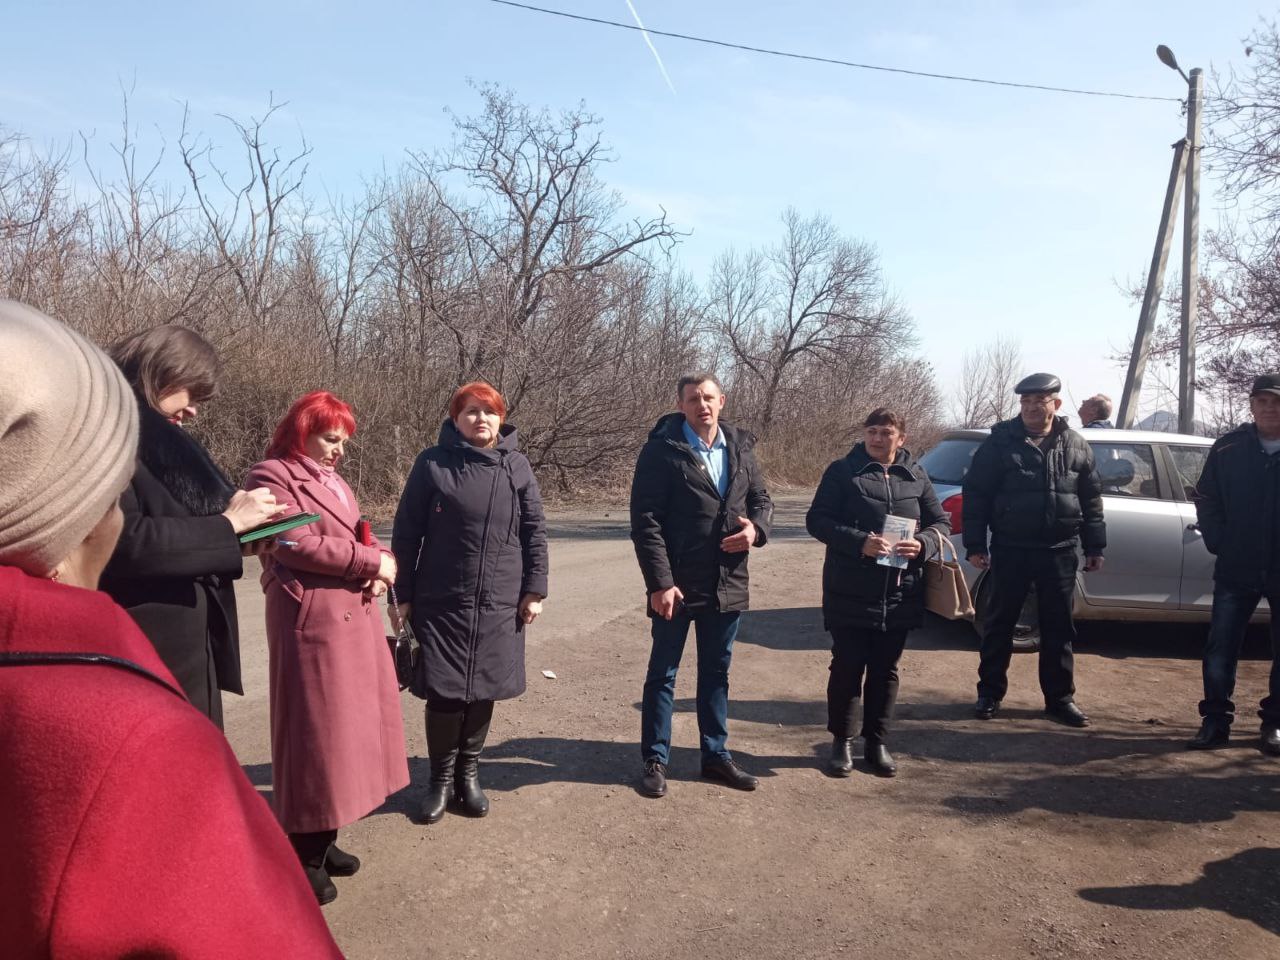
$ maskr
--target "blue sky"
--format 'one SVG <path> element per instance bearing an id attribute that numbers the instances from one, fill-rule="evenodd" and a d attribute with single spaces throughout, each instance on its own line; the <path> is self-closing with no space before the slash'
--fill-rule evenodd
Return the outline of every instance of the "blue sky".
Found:
<path id="1" fill-rule="evenodd" d="M 120 85 L 132 87 L 131 114 L 145 154 L 176 138 L 184 101 L 190 105 L 193 127 L 229 149 L 231 134 L 214 114 L 260 115 L 270 95 L 288 104 L 274 130 L 285 144 L 303 134 L 312 145 L 310 189 L 338 194 L 358 191 L 362 176 L 399 165 L 407 149 L 429 150 L 448 142 L 447 106 L 464 115 L 479 107 L 467 79 L 502 83 L 531 105 L 561 107 L 583 102 L 600 117 L 618 159 L 604 174 L 637 216 L 663 208 L 689 236 L 678 249 L 678 262 L 700 280 L 722 249 L 772 243 L 784 208 L 826 213 L 847 233 L 877 245 L 888 282 L 912 312 L 943 389 L 953 386 L 965 349 L 1003 334 L 1021 340 L 1026 368 L 1056 371 L 1076 399 L 1100 389 L 1118 398 L 1124 371 L 1108 359 L 1132 337 L 1137 308 L 1121 289 L 1145 277 L 1174 140 L 1185 130 L 1178 104 L 1080 97 L 915 78 L 780 59 L 654 37 L 676 92 L 670 91 L 640 34 L 514 10 L 481 0 L 424 3 L 226 2 L 214 6 L 32 2 L 5 11 L 6 53 L 0 60 L 0 123 L 40 144 L 66 142 L 82 131 L 100 151 L 120 130 Z M 1156 43 L 1170 44 L 1186 68 L 1242 64 L 1242 39 L 1267 11 L 1256 0 L 1101 2 L 759 2 L 632 0 L 649 27 L 869 63 L 1063 86 L 1180 97 L 1186 85 L 1153 56 Z M 545 0 L 544 7 L 628 21 L 626 0 Z M 1201 222 L 1212 226 L 1221 206 L 1207 175 Z M 1149 394 L 1145 407 L 1170 405 Z"/>

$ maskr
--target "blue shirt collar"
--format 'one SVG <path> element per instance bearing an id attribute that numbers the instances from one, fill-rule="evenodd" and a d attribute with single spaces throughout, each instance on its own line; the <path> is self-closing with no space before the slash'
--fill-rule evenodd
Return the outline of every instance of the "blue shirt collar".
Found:
<path id="1" fill-rule="evenodd" d="M 727 445 L 725 441 L 723 429 L 717 424 L 716 436 L 709 448 L 691 427 L 686 419 L 682 423 L 682 427 L 685 438 L 695 450 L 707 450 L 726 449 Z"/>

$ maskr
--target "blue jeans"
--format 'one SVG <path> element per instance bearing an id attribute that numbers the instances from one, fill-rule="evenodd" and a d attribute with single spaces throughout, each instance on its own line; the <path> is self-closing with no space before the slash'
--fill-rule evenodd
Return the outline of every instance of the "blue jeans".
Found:
<path id="1" fill-rule="evenodd" d="M 728 675 L 733 644 L 738 628 L 740 613 L 717 613 L 695 615 L 677 614 L 669 621 L 654 617 L 651 625 L 653 644 L 643 691 L 641 718 L 641 752 L 645 760 L 656 760 L 666 765 L 669 760 L 675 681 L 690 625 L 694 624 L 697 649 L 696 705 L 702 763 L 731 759 L 727 748 Z"/>
<path id="2" fill-rule="evenodd" d="M 1233 721 L 1235 706 L 1232 700 L 1235 685 L 1237 665 L 1247 626 L 1262 596 L 1266 596 L 1273 612 L 1270 627 L 1272 656 L 1268 696 L 1261 701 L 1259 715 L 1265 727 L 1280 726 L 1280 589 L 1260 590 L 1215 582 L 1211 621 L 1202 661 L 1204 698 L 1199 705 L 1200 716 L 1227 727 Z"/>

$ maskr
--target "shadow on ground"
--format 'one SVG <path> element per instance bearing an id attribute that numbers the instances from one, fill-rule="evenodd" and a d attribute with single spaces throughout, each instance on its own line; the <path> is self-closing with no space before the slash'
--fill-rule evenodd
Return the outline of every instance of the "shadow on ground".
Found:
<path id="1" fill-rule="evenodd" d="M 481 779 L 485 791 L 506 792 L 526 787 L 558 783 L 576 783 L 635 789 L 642 771 L 638 744 L 550 737 L 512 739 L 486 748 L 481 761 Z M 422 757 L 409 757 L 411 785 L 390 798 L 372 814 L 396 814 L 410 816 L 415 813 L 425 795 L 429 777 L 429 761 Z M 776 777 L 778 770 L 790 768 L 813 768 L 815 756 L 760 756 L 735 748 L 733 756 L 747 771 L 761 778 Z M 671 781 L 700 781 L 700 755 L 696 748 L 672 746 L 668 776 Z"/>
<path id="2" fill-rule="evenodd" d="M 1204 775 L 1189 772 L 1168 776 L 1138 776 L 1131 773 L 1053 775 L 1005 781 L 996 786 L 995 795 L 953 796 L 942 801 L 945 807 L 970 816 L 1005 817 L 1032 809 L 1067 816 L 1081 815 L 1113 819 L 1188 824 L 1220 823 L 1232 820 L 1240 812 L 1280 813 L 1280 773 L 1250 771 L 1247 758 L 1243 763 L 1224 764 L 1223 772 L 1230 775 Z"/>
<path id="3" fill-rule="evenodd" d="M 1280 937 L 1280 848 L 1260 848 L 1245 850 L 1228 858 L 1205 864 L 1202 876 L 1189 883 L 1178 885 L 1143 885 L 1130 887 L 1084 888 L 1078 894 L 1087 901 L 1138 910 L 1176 910 L 1205 909 L 1218 911 L 1248 921 Z"/>

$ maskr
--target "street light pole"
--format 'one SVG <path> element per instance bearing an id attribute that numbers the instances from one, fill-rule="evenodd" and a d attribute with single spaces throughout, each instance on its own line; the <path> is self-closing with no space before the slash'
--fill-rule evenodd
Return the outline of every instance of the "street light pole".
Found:
<path id="1" fill-rule="evenodd" d="M 1201 110 L 1203 99 L 1203 70 L 1194 68 L 1188 79 L 1187 124 L 1187 150 L 1183 249 L 1179 393 L 1179 433 L 1190 434 L 1194 432 L 1196 343 L 1198 292 L 1198 239 L 1200 184 Z"/>
<path id="2" fill-rule="evenodd" d="M 1195 392 L 1195 344 L 1198 298 L 1198 242 L 1200 181 L 1201 111 L 1203 100 L 1203 71 L 1195 67 L 1189 76 L 1180 68 L 1172 51 L 1163 44 L 1155 50 L 1161 62 L 1179 73 L 1188 84 L 1187 136 L 1175 146 L 1175 155 L 1161 220 L 1118 416 L 1121 428 L 1131 427 L 1136 415 L 1150 343 L 1162 290 L 1164 268 L 1173 231 L 1178 188 L 1185 179 L 1185 200 L 1183 241 L 1181 323 L 1179 366 L 1178 427 L 1181 433 L 1192 433 L 1194 429 Z"/>

